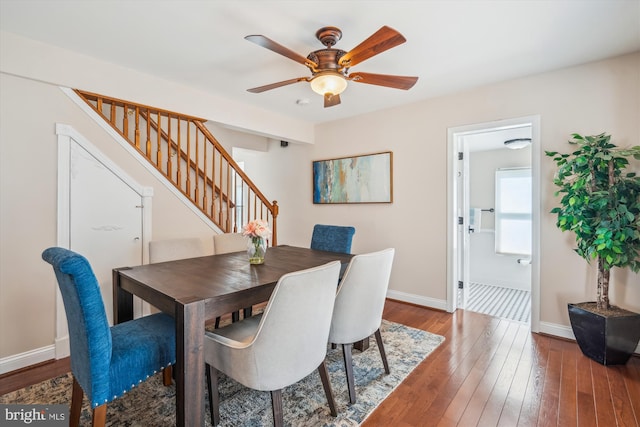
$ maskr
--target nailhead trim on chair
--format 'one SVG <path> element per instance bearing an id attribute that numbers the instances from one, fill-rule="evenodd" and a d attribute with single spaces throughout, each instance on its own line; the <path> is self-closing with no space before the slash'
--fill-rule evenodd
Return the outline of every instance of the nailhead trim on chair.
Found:
<path id="1" fill-rule="evenodd" d="M 73 370 L 72 411 L 74 419 L 78 415 L 84 396 L 88 398 L 91 408 L 97 412 L 98 422 L 106 417 L 106 405 L 159 372 L 164 367 L 152 368 L 150 365 L 157 361 L 167 362 L 167 367 L 175 363 L 175 331 L 174 322 L 169 316 L 157 314 L 155 318 L 149 318 L 147 324 L 143 319 L 139 319 L 141 327 L 137 328 L 132 321 L 130 325 L 134 337 L 146 338 L 145 328 L 158 328 L 156 337 L 149 335 L 150 339 L 156 338 L 157 347 L 152 347 L 146 356 L 136 363 L 136 354 L 126 355 L 127 345 L 128 326 L 122 326 L 117 335 L 113 335 L 116 325 L 110 328 L 99 288 L 99 284 L 87 259 L 76 253 L 62 247 L 51 247 L 42 252 L 42 259 L 52 265 L 65 303 L 71 303 L 65 305 L 70 333 L 70 342 Z M 117 352 L 122 352 L 122 357 L 113 358 L 113 340 L 116 336 L 123 343 L 117 347 Z M 164 383 L 169 383 L 169 369 L 163 377 Z M 78 334 L 72 332 L 76 326 L 81 329 Z M 119 392 L 115 392 L 116 386 L 125 388 Z M 107 397 L 109 391 L 114 391 L 112 398 Z M 127 380 L 132 380 L 129 385 L 123 384 Z M 113 365 L 114 360 L 118 360 L 118 366 Z M 80 358 L 75 360 L 74 355 Z"/>
<path id="2" fill-rule="evenodd" d="M 145 379 L 141 379 L 137 382 L 140 384 L 147 379 L 148 379 L 159 372 L 158 370 L 154 370 L 152 375 L 147 375 Z M 121 394 L 119 395 L 114 395 L 111 400 L 113 400 L 112 401 L 125 394 L 129 390 L 123 390 Z M 173 365 L 170 363 L 163 367 L 159 369 L 161 370 L 169 367 Z M 98 403 L 92 404 L 93 408 L 95 408 L 102 405 Z M 131 389 L 135 388 L 137 384 L 131 384 Z M 106 398 L 103 403 L 104 404 L 108 403 L 110 401 Z"/>

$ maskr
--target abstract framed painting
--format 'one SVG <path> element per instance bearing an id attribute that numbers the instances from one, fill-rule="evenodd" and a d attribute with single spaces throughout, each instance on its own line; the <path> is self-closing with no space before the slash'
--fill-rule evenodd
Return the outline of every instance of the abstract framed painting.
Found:
<path id="1" fill-rule="evenodd" d="M 313 204 L 373 203 L 392 203 L 393 199 L 392 183 L 393 161 L 391 151 L 378 153 L 315 161 L 312 162 L 313 174 Z"/>

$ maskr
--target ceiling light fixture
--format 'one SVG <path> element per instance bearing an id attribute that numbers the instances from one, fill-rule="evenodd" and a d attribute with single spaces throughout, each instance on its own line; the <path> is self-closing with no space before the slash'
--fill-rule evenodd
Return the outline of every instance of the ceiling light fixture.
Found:
<path id="1" fill-rule="evenodd" d="M 514 138 L 516 139 L 512 139 L 504 141 L 504 144 L 507 148 L 512 149 L 519 149 L 523 148 L 527 146 L 531 143 L 531 138 Z"/>
<path id="2" fill-rule="evenodd" d="M 313 91 L 323 96 L 328 94 L 337 95 L 341 94 L 347 88 L 347 81 L 343 75 L 338 72 L 329 70 L 320 72 L 311 80 L 310 84 Z"/>

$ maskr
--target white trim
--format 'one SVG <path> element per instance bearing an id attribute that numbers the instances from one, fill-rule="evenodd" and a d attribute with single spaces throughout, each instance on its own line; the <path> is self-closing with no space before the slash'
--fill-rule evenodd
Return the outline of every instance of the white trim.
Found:
<path id="1" fill-rule="evenodd" d="M 70 167 L 71 136 L 58 134 L 58 165 L 57 188 L 58 192 L 57 205 L 57 247 L 70 248 L 70 224 L 69 217 L 70 195 L 69 181 Z M 62 298 L 58 285 L 52 276 L 52 286 L 56 289 L 55 312 L 55 328 L 54 343 L 55 347 L 54 354 L 57 359 L 65 357 L 70 355 L 70 350 L 68 330 L 66 315 Z M 55 126 L 57 131 L 58 125 Z"/>
<path id="2" fill-rule="evenodd" d="M 531 300 L 531 332 L 538 332 L 540 328 L 540 270 L 540 264 L 541 254 L 540 250 L 542 205 L 541 202 L 541 158 L 542 148 L 540 126 L 540 115 L 525 118 L 531 121 L 532 129 L 532 148 L 531 152 L 532 170 L 532 196 L 533 202 L 539 209 L 533 209 L 532 214 L 532 246 L 531 273 L 532 277 Z"/>
<path id="3" fill-rule="evenodd" d="M 447 310 L 447 301 L 425 297 L 413 294 L 405 293 L 400 291 L 388 290 L 387 294 L 387 298 L 410 303 L 430 308 L 441 310 Z M 563 338 L 575 341 L 575 337 L 571 327 L 569 326 L 547 322 L 539 322 L 539 330 L 536 332 L 556 337 Z M 635 351 L 635 355 L 640 355 L 640 342 Z"/>
<path id="4" fill-rule="evenodd" d="M 143 248 L 143 259 L 142 261 L 143 265 L 149 264 L 149 246 L 148 242 L 152 241 L 152 198 L 153 194 L 146 194 L 142 196 L 142 205 L 144 206 L 143 213 L 143 228 L 142 232 Z M 146 316 L 152 314 L 151 305 L 147 302 L 141 299 L 140 300 L 142 304 L 139 306 L 134 306 L 134 308 L 139 307 L 141 308 L 140 316 Z M 139 298 L 134 296 L 134 302 Z M 134 313 L 135 316 L 138 313 Z"/>
<path id="5" fill-rule="evenodd" d="M 387 295 L 388 298 L 410 303 L 435 309 L 446 311 L 447 307 L 447 301 L 445 300 L 436 299 L 407 293 L 399 291 L 388 290 Z"/>
<path id="6" fill-rule="evenodd" d="M 446 269 L 446 311 L 451 313 L 455 310 L 457 303 L 457 298 L 456 293 L 457 285 L 453 287 L 452 283 L 457 280 L 458 275 L 456 271 L 458 267 L 456 262 L 458 258 L 457 253 L 458 248 L 457 243 L 458 239 L 457 222 L 458 213 L 455 208 L 457 205 L 456 184 L 458 172 L 457 157 L 459 151 L 458 146 L 454 138 L 454 132 L 452 128 L 447 128 L 447 142 L 448 146 L 447 151 L 447 222 L 447 246 Z"/>
<path id="7" fill-rule="evenodd" d="M 143 209 L 142 238 L 142 253 L 143 263 L 148 262 L 148 243 L 151 239 L 152 229 L 151 216 L 153 188 L 140 185 L 129 175 L 106 156 L 82 135 L 69 125 L 56 123 L 56 131 L 58 143 L 58 167 L 57 246 L 70 249 L 70 203 L 69 188 L 71 165 L 71 142 L 73 141 L 88 152 L 141 197 L 141 201 Z M 70 355 L 70 351 L 68 331 L 66 316 L 61 295 L 56 283 L 56 309 L 54 349 L 55 358 L 59 359 Z M 134 302 L 134 313 L 136 317 L 150 313 L 149 305 L 136 298 Z"/>
<path id="8" fill-rule="evenodd" d="M 102 117 L 96 112 L 70 88 L 60 87 L 61 90 L 83 111 L 102 128 L 117 142 L 126 150 L 148 171 L 156 178 L 186 206 L 213 230 L 219 233 L 223 231 L 209 218 L 188 198 L 177 188 L 159 171 L 124 138 L 112 127 L 108 125 Z"/>
<path id="9" fill-rule="evenodd" d="M 387 295 L 388 298 L 436 309 L 442 310 L 446 310 L 447 306 L 447 301 L 424 297 L 412 294 L 392 290 L 388 290 Z M 539 322 L 539 333 L 541 333 L 556 337 L 563 338 L 575 341 L 575 337 L 571 327 L 569 326 L 547 322 Z M 635 350 L 635 354 L 640 355 L 640 342 Z"/>
<path id="10" fill-rule="evenodd" d="M 56 337 L 54 341 L 55 349 L 55 360 L 70 356 L 70 344 L 68 332 L 64 337 L 60 338 Z M 60 293 L 58 288 L 57 291 L 57 296 L 61 298 Z M 62 317 L 62 321 L 67 322 L 66 321 L 66 317 Z M 64 310 L 62 310 L 62 315 L 65 315 Z M 60 300 L 60 306 L 64 303 Z M 59 313 L 56 314 L 57 318 Z M 65 322 L 65 327 L 67 326 Z M 58 307 L 58 305 L 55 306 Z"/>
<path id="11" fill-rule="evenodd" d="M 17 354 L 0 359 L 0 374 L 2 374 L 33 365 L 54 359 L 56 354 L 54 345 L 43 347 L 25 352 Z"/>
<path id="12" fill-rule="evenodd" d="M 540 127 L 540 115 L 535 115 L 449 128 L 447 130 L 448 145 L 447 156 L 448 161 L 447 186 L 447 298 L 446 309 L 450 312 L 454 311 L 455 293 L 457 289 L 456 257 L 457 245 L 457 216 L 456 178 L 458 166 L 456 165 L 458 149 L 456 136 L 480 130 L 493 129 L 493 130 L 504 129 L 530 123 L 532 130 L 532 142 L 531 155 L 533 212 L 532 235 L 531 290 L 531 332 L 538 332 L 540 328 L 540 218 L 541 214 L 540 195 L 540 168 L 541 150 Z"/>
<path id="13" fill-rule="evenodd" d="M 71 138 L 83 148 L 91 153 L 99 162 L 103 164 L 135 192 L 142 197 L 152 197 L 154 193 L 153 188 L 139 185 L 134 179 L 116 164 L 107 157 L 81 134 L 75 130 L 72 126 L 60 123 L 56 123 L 56 134 L 59 136 L 63 136 Z"/>
<path id="14" fill-rule="evenodd" d="M 540 328 L 539 332 L 545 334 L 568 339 L 575 341 L 575 337 L 573 333 L 572 328 L 569 326 L 546 322 L 540 322 Z"/>

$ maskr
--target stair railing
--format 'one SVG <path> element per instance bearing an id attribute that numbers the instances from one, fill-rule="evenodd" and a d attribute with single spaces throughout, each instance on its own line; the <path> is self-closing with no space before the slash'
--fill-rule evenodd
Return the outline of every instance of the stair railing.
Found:
<path id="1" fill-rule="evenodd" d="M 277 245 L 277 218 L 279 208 L 276 201 L 270 202 L 220 144 L 205 125 L 206 120 L 196 117 L 79 90 L 74 91 L 125 139 L 151 164 L 223 232 L 240 232 L 244 224 L 255 219 L 261 219 L 268 222 L 272 229 L 271 245 Z"/>

